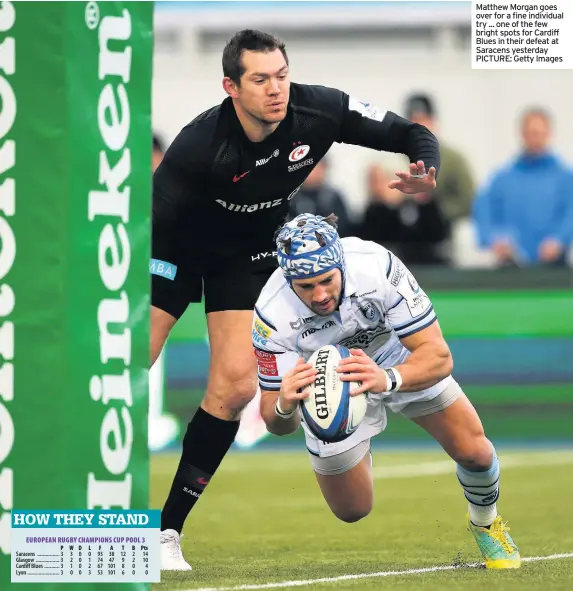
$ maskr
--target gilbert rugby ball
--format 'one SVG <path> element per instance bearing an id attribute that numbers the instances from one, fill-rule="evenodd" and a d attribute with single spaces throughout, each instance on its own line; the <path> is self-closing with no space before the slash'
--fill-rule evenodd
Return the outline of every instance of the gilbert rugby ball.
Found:
<path id="1" fill-rule="evenodd" d="M 336 370 L 340 360 L 351 355 L 347 347 L 328 345 L 322 347 L 313 353 L 308 362 L 318 370 L 315 381 L 304 389 L 309 392 L 309 396 L 300 403 L 302 416 L 308 428 L 319 440 L 330 443 L 341 441 L 350 436 L 358 427 L 365 415 L 367 406 L 367 398 L 365 393 L 350 397 L 349 392 L 359 385 L 357 382 L 348 382 L 340 380 L 340 374 Z"/>

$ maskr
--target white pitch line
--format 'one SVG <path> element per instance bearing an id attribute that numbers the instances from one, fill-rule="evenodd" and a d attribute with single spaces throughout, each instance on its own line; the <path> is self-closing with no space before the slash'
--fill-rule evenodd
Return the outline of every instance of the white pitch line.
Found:
<path id="1" fill-rule="evenodd" d="M 376 479 L 386 479 L 407 478 L 454 473 L 456 469 L 456 464 L 451 460 L 439 460 L 441 461 L 425 462 L 414 464 L 409 464 L 394 466 L 383 466 L 373 469 L 373 477 Z M 522 467 L 535 467 L 553 465 L 561 465 L 573 463 L 573 454 L 556 452 L 555 454 L 541 454 L 537 455 L 533 454 L 529 456 L 520 455 L 510 456 L 500 456 L 500 467 L 502 471 L 507 468 Z"/>
<path id="2" fill-rule="evenodd" d="M 315 584 L 332 583 L 344 581 L 395 576 L 422 574 L 435 572 L 456 570 L 462 568 L 479 568 L 484 566 L 481 562 L 457 566 L 439 566 L 398 571 L 384 571 L 372 573 L 365 573 L 307 580 L 298 580 L 261 584 L 248 584 L 228 587 L 207 587 L 191 589 L 185 591 L 245 591 L 306 586 Z M 565 553 L 543 556 L 538 556 L 521 558 L 522 562 L 531 562 L 569 558 L 573 558 L 573 553 Z"/>

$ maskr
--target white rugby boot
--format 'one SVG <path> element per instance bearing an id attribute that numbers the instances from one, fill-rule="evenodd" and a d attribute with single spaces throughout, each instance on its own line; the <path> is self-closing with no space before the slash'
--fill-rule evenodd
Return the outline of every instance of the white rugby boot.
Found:
<path id="1" fill-rule="evenodd" d="M 193 568 L 185 560 L 182 554 L 181 545 L 181 540 L 183 536 L 179 534 L 176 530 L 168 529 L 160 532 L 160 569 L 163 571 L 189 571 Z"/>

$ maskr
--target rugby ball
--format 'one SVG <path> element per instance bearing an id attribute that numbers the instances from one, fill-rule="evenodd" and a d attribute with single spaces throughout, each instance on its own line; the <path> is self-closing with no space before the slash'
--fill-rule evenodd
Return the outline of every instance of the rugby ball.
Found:
<path id="1" fill-rule="evenodd" d="M 365 393 L 350 397 L 349 392 L 359 385 L 359 383 L 342 381 L 336 369 L 341 359 L 351 356 L 347 347 L 328 345 L 322 347 L 313 353 L 307 362 L 319 370 L 314 381 L 303 390 L 308 391 L 309 396 L 300 403 L 302 417 L 310 432 L 316 436 L 319 440 L 330 443 L 341 441 L 347 438 L 356 430 L 366 414 L 367 398 Z"/>

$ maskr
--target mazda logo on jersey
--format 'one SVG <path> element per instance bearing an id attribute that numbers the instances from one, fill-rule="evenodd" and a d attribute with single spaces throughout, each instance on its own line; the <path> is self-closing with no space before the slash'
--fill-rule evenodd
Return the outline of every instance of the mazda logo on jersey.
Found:
<path id="1" fill-rule="evenodd" d="M 320 327 L 312 327 L 307 329 L 301 334 L 301 338 L 303 339 L 319 331 L 330 327 L 335 326 L 335 322 L 332 320 L 330 320 L 326 322 Z"/>
<path id="2" fill-rule="evenodd" d="M 297 162 L 302 159 L 306 157 L 310 150 L 310 145 L 300 145 L 293 149 L 289 155 L 289 160 L 292 162 Z"/>

